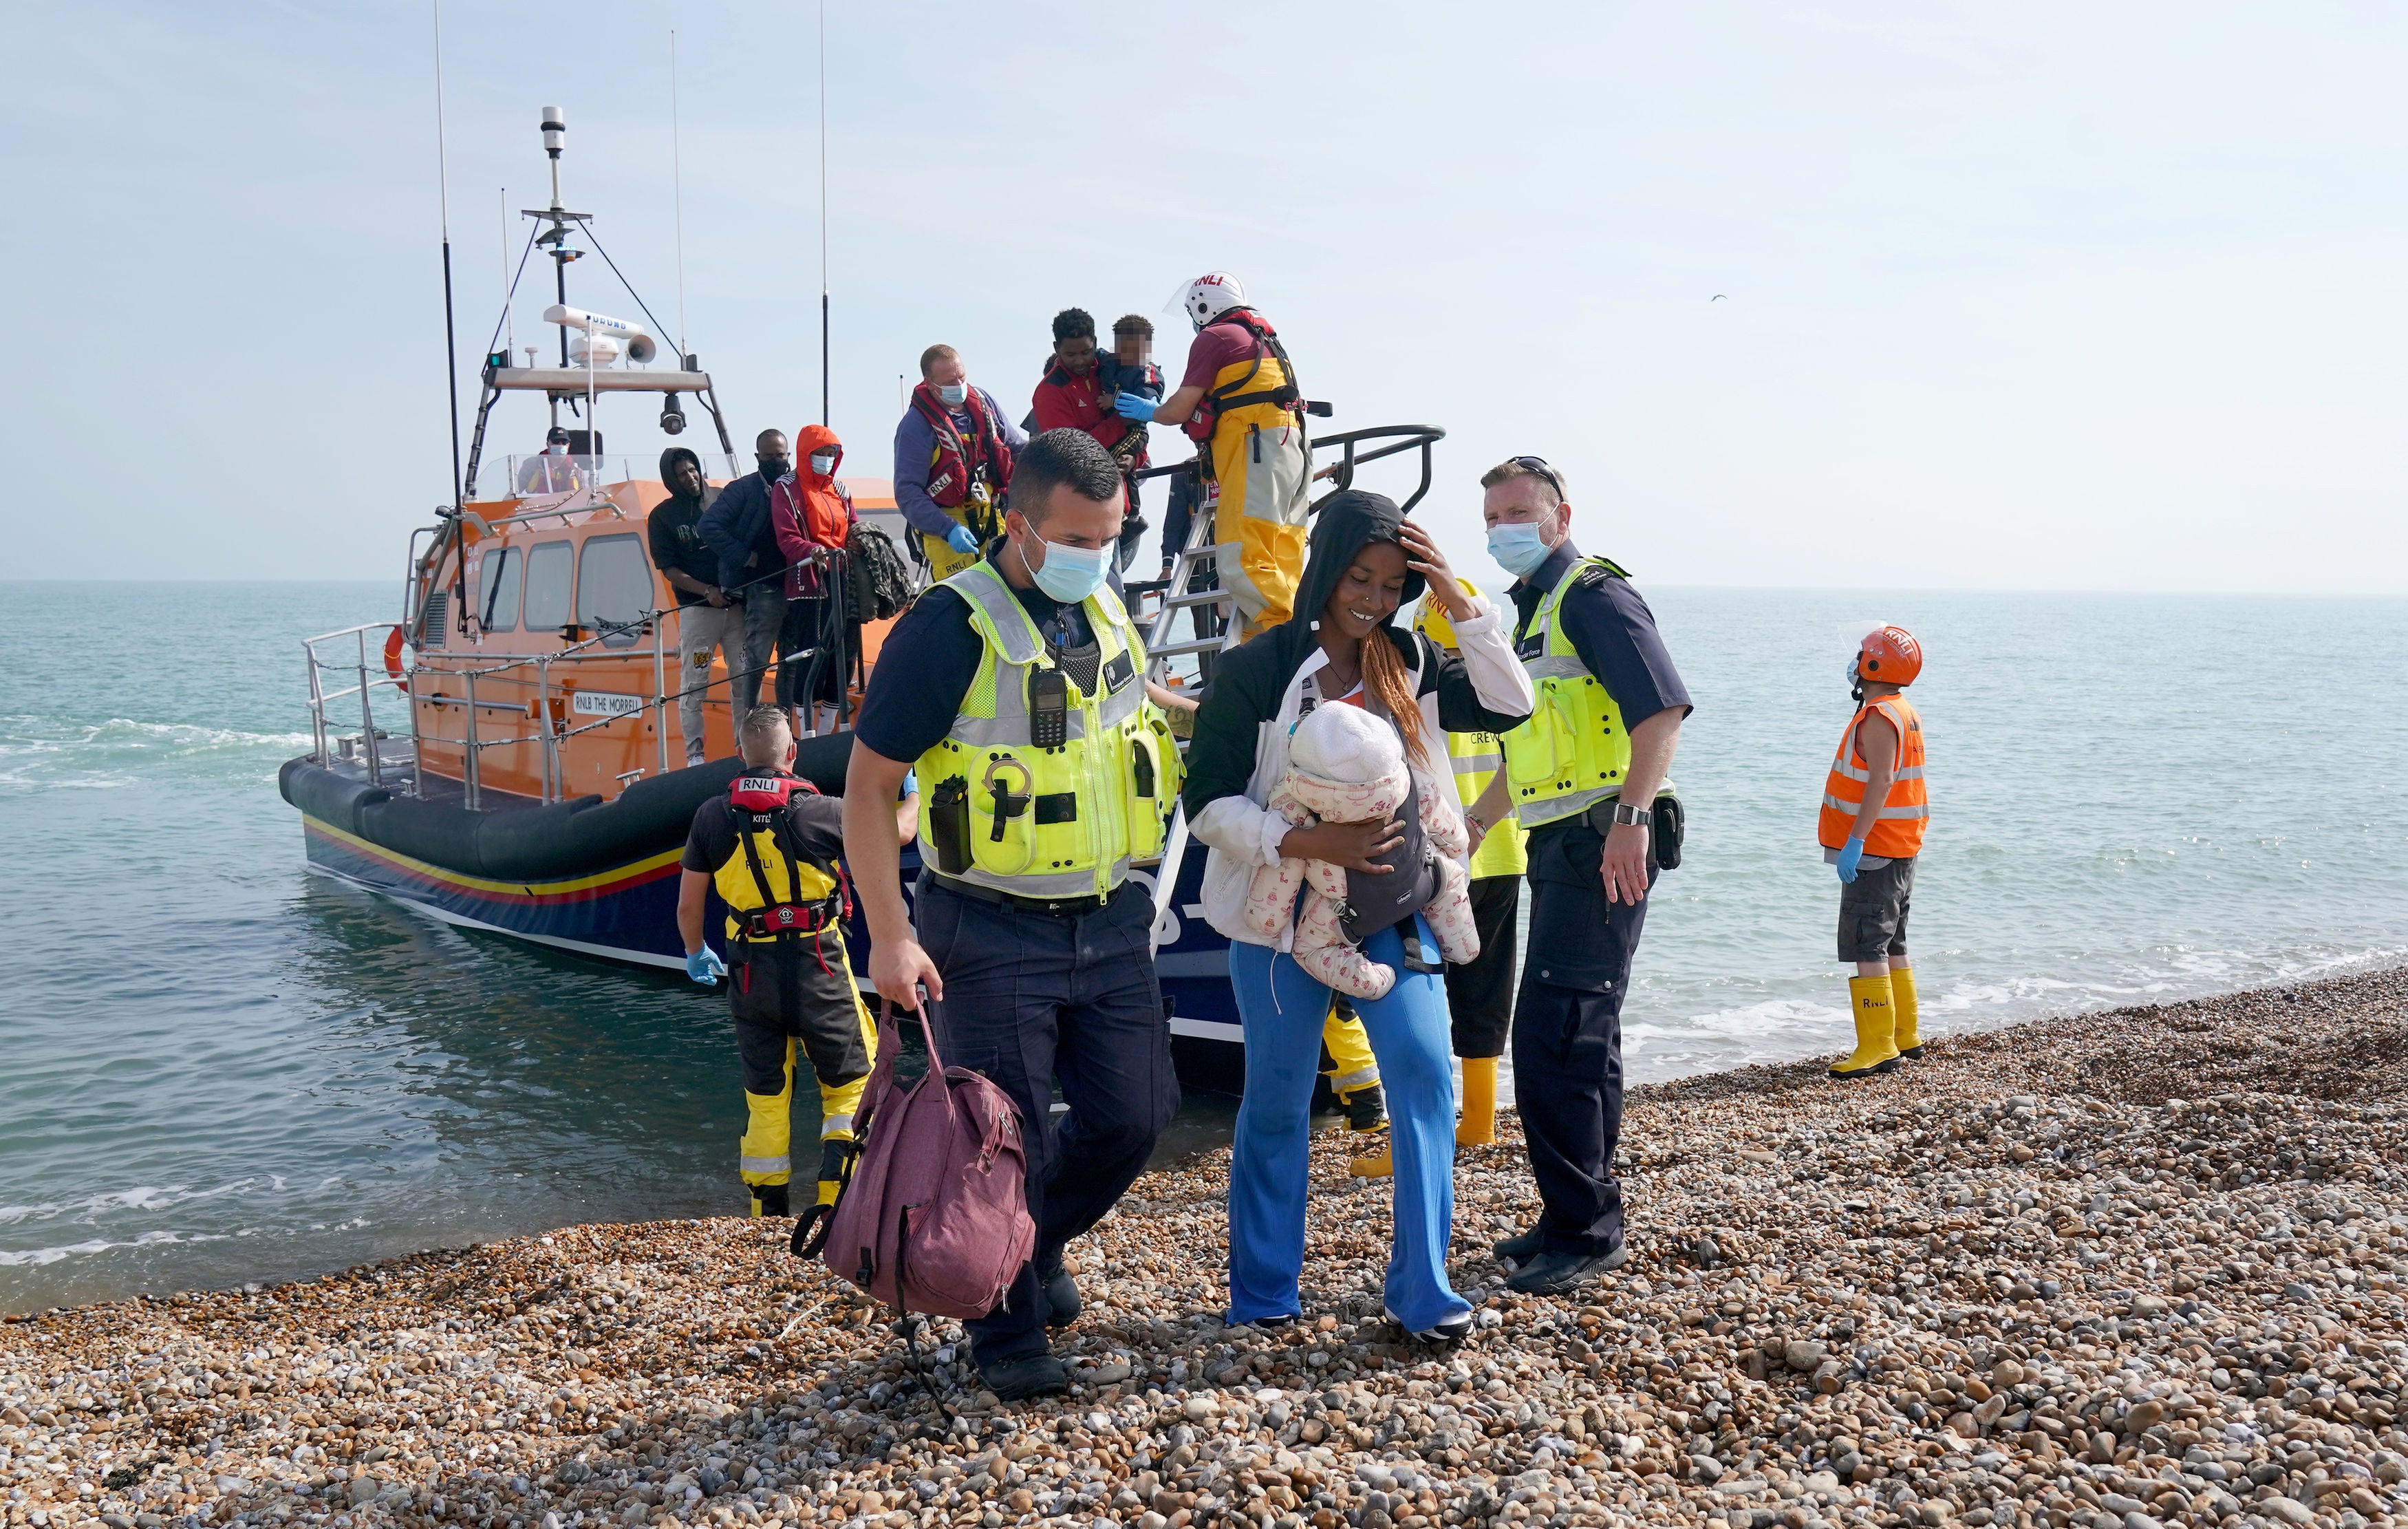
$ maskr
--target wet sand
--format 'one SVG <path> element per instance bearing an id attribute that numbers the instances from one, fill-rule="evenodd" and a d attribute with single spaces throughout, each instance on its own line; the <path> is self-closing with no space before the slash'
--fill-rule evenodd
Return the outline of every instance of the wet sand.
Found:
<path id="1" fill-rule="evenodd" d="M 1379 1319 L 1385 1188 L 1348 1182 L 1342 1132 L 1318 1137 L 1305 1322 L 1283 1334 L 1220 1325 L 1226 1148 L 1151 1175 L 1075 1251 L 1087 1311 L 1061 1341 L 1082 1380 L 1074 1396 L 998 1408 L 935 1333 L 932 1400 L 880 1313 L 823 1270 L 788 1257 L 782 1227 L 729 1220 L 591 1227 L 408 1258 L 257 1292 L 192 1293 L 11 1319 L 0 1326 L 0 1510 L 7 1523 L 278 1523 L 678 1524 L 1344 1523 L 1367 1529 L 1462 1522 L 1996 1525 L 2149 1529 L 2173 1524 L 2387 1526 L 2406 1513 L 2401 1261 L 2408 1258 L 2408 973 L 2387 972 L 2157 1007 L 2085 1014 L 1939 1042 L 1899 1075 L 1836 1086 L 1812 1063 L 1751 1068 L 1635 1090 L 1624 1142 L 1633 1259 L 1573 1299 L 1512 1296 L 1485 1246 L 1527 1223 L 1532 1200 L 1513 1126 L 1458 1163 L 1455 1281 L 1481 1307 L 1476 1336 L 1450 1351 L 1411 1346 Z"/>

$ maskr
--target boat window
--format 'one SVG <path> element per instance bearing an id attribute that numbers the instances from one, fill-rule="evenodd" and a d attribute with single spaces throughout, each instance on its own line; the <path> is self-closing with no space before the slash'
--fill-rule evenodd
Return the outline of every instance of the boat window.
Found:
<path id="1" fill-rule="evenodd" d="M 480 627 L 485 632 L 501 632 L 516 628 L 520 604 L 520 555 L 517 549 L 506 547 L 487 552 L 481 559 L 477 611 Z"/>
<path id="2" fill-rule="evenodd" d="M 523 621 L 529 631 L 550 630 L 555 633 L 570 622 L 571 543 L 566 540 L 537 544 L 528 550 Z"/>
<path id="3" fill-rule="evenodd" d="M 578 622 L 602 637 L 605 648 L 631 647 L 641 635 L 641 617 L 654 603 L 652 573 L 640 537 L 631 534 L 591 537 L 579 554 Z"/>

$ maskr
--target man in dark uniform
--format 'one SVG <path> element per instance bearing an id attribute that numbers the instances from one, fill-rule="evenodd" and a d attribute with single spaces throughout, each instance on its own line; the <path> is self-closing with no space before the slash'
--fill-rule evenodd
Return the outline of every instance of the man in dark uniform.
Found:
<path id="1" fill-rule="evenodd" d="M 1080 1297 L 1064 1263 L 1064 1245 L 1099 1221 L 1139 1174 L 1179 1103 L 1151 943 L 1154 907 L 1143 885 L 1126 880 L 1128 862 L 1158 853 L 1180 765 L 1166 725 L 1145 692 L 1143 647 L 1107 579 L 1125 501 L 1119 466 L 1089 434 L 1063 427 L 1036 435 L 1015 460 L 1003 537 L 922 598 L 886 638 L 858 720 L 847 779 L 844 848 L 872 939 L 870 978 L 882 997 L 907 1007 L 924 985 L 945 1062 L 981 1072 L 1012 1096 L 1026 1125 L 1028 1206 L 1037 1227 L 1035 1254 L 995 1311 L 966 1324 L 983 1385 L 1005 1401 L 1065 1391 L 1069 1380 L 1044 1331 L 1076 1317 Z M 915 923 L 901 896 L 893 814 L 865 804 L 891 799 L 915 760 L 924 798 Z M 1048 1130 L 1051 1091 L 1058 1080 L 1069 1112 Z"/>
<path id="2" fill-rule="evenodd" d="M 1516 648 L 1538 693 L 1539 713 L 1503 739 L 1510 801 L 1528 832 L 1529 954 L 1514 1005 L 1512 1050 L 1517 1102 L 1543 1210 L 1538 1227 L 1496 1245 L 1499 1260 L 1517 1266 L 1510 1283 L 1526 1293 L 1570 1291 L 1626 1261 L 1621 1189 L 1612 1171 L 1623 1108 L 1620 1014 L 1656 870 L 1653 811 L 1691 702 L 1643 599 L 1610 560 L 1582 556 L 1568 536 L 1571 512 L 1561 473 L 1536 456 L 1515 456 L 1482 476 L 1490 555 L 1517 580 L 1509 592 L 1517 611 Z"/>

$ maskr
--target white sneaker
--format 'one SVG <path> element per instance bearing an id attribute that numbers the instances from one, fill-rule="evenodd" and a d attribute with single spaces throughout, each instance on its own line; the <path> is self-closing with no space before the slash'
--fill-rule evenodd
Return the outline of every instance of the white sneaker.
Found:
<path id="1" fill-rule="evenodd" d="M 1475 1318 L 1470 1310 L 1458 1313 L 1431 1328 L 1418 1331 L 1406 1330 L 1413 1340 L 1426 1344 L 1440 1345 L 1458 1342 L 1470 1335 L 1475 1327 Z M 1394 1313 L 1383 1306 L 1383 1315 L 1385 1320 L 1402 1330 L 1406 1326 Z"/>

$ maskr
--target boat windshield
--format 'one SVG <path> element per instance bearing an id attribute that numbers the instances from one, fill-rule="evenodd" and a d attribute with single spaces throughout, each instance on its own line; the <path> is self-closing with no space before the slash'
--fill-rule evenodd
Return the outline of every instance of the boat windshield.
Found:
<path id="1" fill-rule="evenodd" d="M 577 491 L 587 488 L 638 478 L 634 458 L 624 456 L 593 455 L 555 455 L 540 454 L 509 456 L 509 479 L 517 497 Z M 656 476 L 656 465 L 649 465 L 644 476 Z"/>

